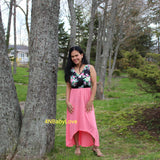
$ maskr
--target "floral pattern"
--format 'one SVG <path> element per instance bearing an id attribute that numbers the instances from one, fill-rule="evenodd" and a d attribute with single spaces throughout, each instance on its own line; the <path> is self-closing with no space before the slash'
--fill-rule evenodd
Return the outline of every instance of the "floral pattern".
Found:
<path id="1" fill-rule="evenodd" d="M 71 69 L 71 74 L 70 78 L 71 88 L 90 88 L 91 86 L 90 70 L 90 65 L 85 65 L 83 70 L 80 74 L 76 73 L 74 68 Z"/>

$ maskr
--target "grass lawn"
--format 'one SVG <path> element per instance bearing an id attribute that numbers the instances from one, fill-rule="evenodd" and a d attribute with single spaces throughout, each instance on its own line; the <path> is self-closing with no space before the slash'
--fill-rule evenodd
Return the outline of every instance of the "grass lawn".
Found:
<path id="1" fill-rule="evenodd" d="M 65 125 L 56 124 L 56 128 L 55 145 L 54 150 L 47 155 L 47 159 L 50 160 L 56 159 L 57 160 L 95 160 L 99 159 L 108 160 L 123 160 L 127 159 L 132 160 L 160 160 L 160 143 L 153 138 L 146 130 L 139 132 L 135 134 L 129 130 L 128 126 L 134 125 L 137 119 L 137 117 L 141 117 L 142 112 L 142 108 L 149 108 L 155 106 L 155 100 L 151 94 L 147 94 L 142 91 L 138 88 L 136 84 L 136 80 L 130 80 L 125 76 L 114 79 L 110 91 L 106 85 L 105 90 L 105 100 L 95 100 L 94 103 L 97 125 L 100 137 L 100 148 L 103 153 L 106 157 L 100 158 L 96 157 L 90 148 L 81 148 L 82 156 L 75 156 L 74 153 L 75 148 L 73 147 L 69 148 L 65 146 Z M 63 71 L 59 70 L 58 73 L 57 103 L 57 112 L 56 119 L 62 120 L 66 119 L 65 89 L 64 75 Z M 15 81 L 18 94 L 19 101 L 25 101 L 26 96 L 27 92 L 28 74 L 28 69 L 24 68 L 18 68 L 17 75 L 13 76 Z"/>

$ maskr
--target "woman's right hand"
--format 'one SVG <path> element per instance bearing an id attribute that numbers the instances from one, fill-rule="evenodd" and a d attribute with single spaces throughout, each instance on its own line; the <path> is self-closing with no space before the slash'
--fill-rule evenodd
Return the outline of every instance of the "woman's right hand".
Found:
<path id="1" fill-rule="evenodd" d="M 73 112 L 73 107 L 70 102 L 66 102 L 68 111 L 72 114 Z"/>

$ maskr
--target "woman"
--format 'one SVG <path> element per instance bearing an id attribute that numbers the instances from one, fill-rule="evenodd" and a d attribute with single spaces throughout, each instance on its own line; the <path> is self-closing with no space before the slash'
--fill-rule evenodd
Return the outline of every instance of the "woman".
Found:
<path id="1" fill-rule="evenodd" d="M 88 64 L 85 55 L 80 47 L 76 46 L 71 48 L 70 47 L 69 54 L 67 65 L 65 69 L 65 80 L 67 85 L 66 88 L 66 93 L 67 115 L 67 122 L 70 120 L 75 121 L 75 119 L 77 123 L 72 124 L 68 123 L 66 126 L 66 146 L 70 147 L 74 145 L 76 146 L 75 152 L 76 156 L 81 154 L 80 150 L 80 146 L 87 147 L 94 145 L 93 146 L 93 150 L 97 155 L 98 156 L 103 156 L 99 148 L 99 136 L 96 124 L 93 102 L 96 92 L 96 72 L 93 66 Z M 91 85 L 92 83 L 92 87 L 91 89 Z"/>

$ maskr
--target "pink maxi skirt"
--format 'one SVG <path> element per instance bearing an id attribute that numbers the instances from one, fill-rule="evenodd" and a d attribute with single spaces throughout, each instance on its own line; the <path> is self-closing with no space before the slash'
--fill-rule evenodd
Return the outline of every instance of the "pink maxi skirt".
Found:
<path id="1" fill-rule="evenodd" d="M 91 88 L 77 88 L 75 89 L 71 89 L 70 96 L 70 103 L 71 103 L 73 107 L 73 111 L 72 115 L 67 109 L 67 113 L 66 136 L 66 145 L 67 147 L 71 147 L 74 145 L 75 145 L 74 139 L 74 135 L 79 131 L 79 145 L 83 147 L 88 147 L 93 145 L 98 146 L 99 146 L 99 136 L 97 128 L 95 116 L 94 107 L 92 107 L 92 111 L 87 112 L 86 109 L 87 102 L 89 101 L 91 94 Z M 93 139 L 94 137 L 94 141 Z"/>

